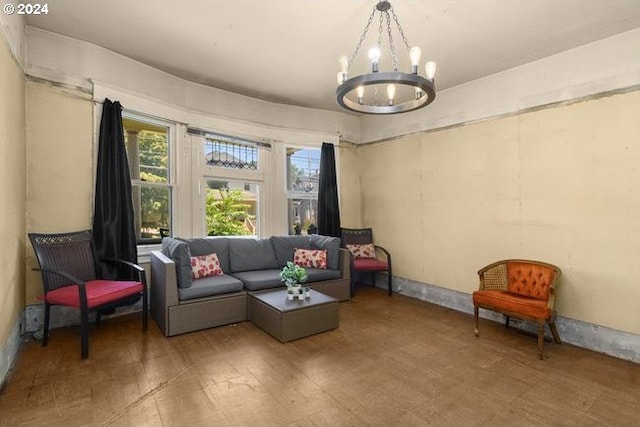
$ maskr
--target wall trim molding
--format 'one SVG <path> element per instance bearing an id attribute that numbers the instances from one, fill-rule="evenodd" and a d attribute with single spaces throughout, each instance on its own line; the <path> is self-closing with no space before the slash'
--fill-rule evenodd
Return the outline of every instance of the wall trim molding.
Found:
<path id="1" fill-rule="evenodd" d="M 563 342 L 594 351 L 636 363 L 640 363 L 640 335 L 630 333 L 599 325 L 565 317 L 559 315 L 556 320 L 556 325 Z M 400 294 L 456 310 L 473 316 L 473 307 L 472 298 L 470 294 L 434 285 L 394 276 L 392 282 L 393 290 Z M 515 319 L 511 319 L 510 326 L 524 330 L 535 335 L 537 331 L 535 325 Z M 504 323 L 504 317 L 500 314 L 488 310 L 480 309 L 480 317 L 500 323 Z M 382 274 L 376 281 L 378 287 L 386 290 L 386 281 Z M 473 338 L 473 324 L 469 323 L 469 336 Z M 550 333 L 546 327 L 545 333 L 551 338 Z"/>
<path id="2" fill-rule="evenodd" d="M 614 96 L 633 92 L 640 91 L 640 84 L 631 86 L 600 92 L 566 100 L 556 101 L 545 104 L 528 107 L 513 111 L 475 119 L 455 123 L 438 127 L 410 132 L 406 134 L 369 141 L 356 144 L 356 148 L 361 147 L 395 141 L 404 138 L 419 135 L 434 133 L 471 125 L 503 119 L 543 110 L 569 106 L 575 104 Z"/>

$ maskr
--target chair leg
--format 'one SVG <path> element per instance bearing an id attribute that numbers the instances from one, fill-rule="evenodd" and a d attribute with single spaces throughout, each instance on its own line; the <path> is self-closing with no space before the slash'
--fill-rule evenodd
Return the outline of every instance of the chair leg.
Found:
<path id="1" fill-rule="evenodd" d="M 562 344 L 562 342 L 559 335 L 556 327 L 555 322 L 550 322 L 549 324 L 554 340 L 557 344 Z"/>
<path id="2" fill-rule="evenodd" d="M 88 333 L 89 326 L 88 317 L 88 310 L 81 310 L 81 358 L 84 359 L 88 358 L 89 349 L 89 345 L 88 340 L 89 340 Z"/>
<path id="3" fill-rule="evenodd" d="M 50 304 L 46 302 L 45 301 L 44 316 L 43 334 L 42 341 L 42 345 L 43 347 L 47 346 L 48 342 L 49 329 L 50 315 Z"/>
<path id="4" fill-rule="evenodd" d="M 387 277 L 388 283 L 388 296 L 392 296 L 392 278 L 391 271 L 387 271 L 388 279 Z"/>
<path id="5" fill-rule="evenodd" d="M 97 326 L 99 326 L 101 322 L 101 314 L 100 310 L 97 310 L 96 313 L 96 320 L 95 322 Z"/>
<path id="6" fill-rule="evenodd" d="M 540 325 L 538 325 L 538 356 L 541 361 L 543 358 L 544 335 L 544 324 Z"/>
<path id="7" fill-rule="evenodd" d="M 510 316 L 505 316 L 505 329 L 508 329 L 509 327 L 510 320 Z"/>
<path id="8" fill-rule="evenodd" d="M 148 297 L 146 289 L 144 289 L 142 294 L 143 306 L 143 331 L 146 331 L 148 328 Z"/>
<path id="9" fill-rule="evenodd" d="M 474 316 L 475 324 L 474 333 L 477 338 L 479 335 L 479 307 L 476 305 L 474 305 Z"/>
<path id="10" fill-rule="evenodd" d="M 376 288 L 376 271 L 373 271 L 371 272 L 372 276 L 372 287 Z"/>

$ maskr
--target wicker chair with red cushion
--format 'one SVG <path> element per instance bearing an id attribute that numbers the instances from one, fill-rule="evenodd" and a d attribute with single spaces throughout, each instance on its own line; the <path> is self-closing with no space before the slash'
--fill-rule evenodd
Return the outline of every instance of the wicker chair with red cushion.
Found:
<path id="1" fill-rule="evenodd" d="M 392 273 L 391 254 L 384 248 L 373 243 L 373 234 L 371 228 L 355 229 L 341 228 L 342 246 L 350 250 L 352 262 L 352 274 L 371 273 L 373 285 L 375 286 L 375 281 L 376 273 L 381 272 L 387 272 L 388 295 L 392 296 Z M 352 288 L 355 281 L 352 278 Z"/>
<path id="2" fill-rule="evenodd" d="M 147 292 L 145 270 L 136 264 L 122 260 L 110 261 L 125 266 L 134 272 L 138 280 L 104 280 L 97 277 L 96 266 L 96 251 L 90 229 L 76 232 L 53 234 L 28 233 L 40 267 L 34 270 L 41 271 L 44 290 L 43 298 L 45 307 L 42 345 L 46 347 L 48 340 L 50 305 L 56 305 L 72 307 L 80 310 L 81 324 L 81 355 L 83 359 L 88 357 L 89 349 L 88 332 L 89 312 L 96 311 L 96 322 L 100 322 L 100 310 L 108 309 L 141 296 L 143 304 L 143 331 L 147 331 Z"/>
<path id="3" fill-rule="evenodd" d="M 480 281 L 479 290 L 473 293 L 475 324 L 475 336 L 479 336 L 479 308 L 487 309 L 501 313 L 505 316 L 505 327 L 509 328 L 509 319 L 512 317 L 536 323 L 538 328 L 538 358 L 543 359 L 544 333 L 544 326 L 548 323 L 555 342 L 561 344 L 560 338 L 555 325 L 555 302 L 556 298 L 555 289 L 559 281 L 561 270 L 553 265 L 537 261 L 512 259 L 495 262 L 478 271 Z"/>

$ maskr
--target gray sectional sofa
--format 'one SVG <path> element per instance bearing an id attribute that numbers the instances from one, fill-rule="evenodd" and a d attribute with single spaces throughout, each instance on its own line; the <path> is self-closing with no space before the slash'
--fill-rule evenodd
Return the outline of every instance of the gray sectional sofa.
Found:
<path id="1" fill-rule="evenodd" d="M 219 237 L 184 239 L 167 237 L 162 240 L 162 251 L 151 251 L 151 314 L 166 337 L 198 330 L 248 320 L 248 293 L 283 287 L 279 274 L 286 261 L 292 261 L 295 249 L 327 249 L 327 269 L 307 268 L 308 283 L 313 289 L 342 301 L 350 300 L 350 253 L 341 247 L 339 238 L 318 235 L 304 236 L 275 236 L 265 239 L 234 237 Z M 224 275 L 192 279 L 190 260 L 192 256 L 206 255 L 216 252 Z"/>

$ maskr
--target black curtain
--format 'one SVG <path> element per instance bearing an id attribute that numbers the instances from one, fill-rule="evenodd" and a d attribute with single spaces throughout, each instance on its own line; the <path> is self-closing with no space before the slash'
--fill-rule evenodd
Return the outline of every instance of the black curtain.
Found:
<path id="1" fill-rule="evenodd" d="M 122 107 L 119 102 L 115 102 L 105 99 L 102 114 L 100 126 L 93 224 L 93 236 L 99 258 L 104 259 L 121 259 L 132 262 L 137 264 L 137 251 L 132 198 L 131 182 L 124 137 L 121 111 Z M 100 277 L 106 279 L 134 279 L 130 271 L 113 264 L 104 262 L 97 266 Z"/>
<path id="2" fill-rule="evenodd" d="M 340 216 L 338 202 L 338 190 L 336 172 L 334 145 L 329 143 L 322 143 L 321 152 L 318 197 L 318 233 L 322 235 L 340 237 L 341 233 Z"/>

